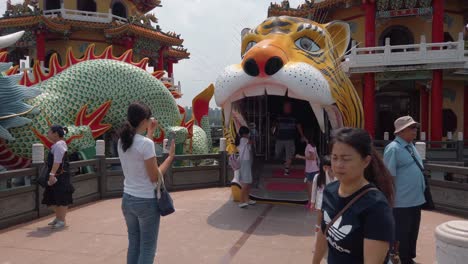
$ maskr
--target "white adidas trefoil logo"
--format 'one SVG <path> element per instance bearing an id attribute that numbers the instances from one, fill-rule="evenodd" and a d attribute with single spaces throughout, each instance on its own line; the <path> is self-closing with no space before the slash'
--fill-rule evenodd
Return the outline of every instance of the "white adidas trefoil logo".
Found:
<path id="1" fill-rule="evenodd" d="M 327 233 L 330 236 L 336 241 L 340 241 L 346 237 L 351 231 L 352 229 L 352 225 L 345 225 L 340 227 L 340 225 L 342 220 L 342 216 L 340 216 L 333 224 L 329 229 Z M 331 219 L 326 211 L 324 211 L 324 220 L 326 224 L 330 223 Z"/>

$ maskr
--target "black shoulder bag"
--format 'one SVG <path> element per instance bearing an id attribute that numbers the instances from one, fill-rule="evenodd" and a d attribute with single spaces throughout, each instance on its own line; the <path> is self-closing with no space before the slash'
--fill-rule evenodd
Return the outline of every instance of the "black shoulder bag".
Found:
<path id="1" fill-rule="evenodd" d="M 429 210 L 434 210 L 435 206 L 433 201 L 432 196 L 430 189 L 429 183 L 425 174 L 424 169 L 417 159 L 411 145 L 407 145 L 405 148 L 410 154 L 413 159 L 421 171 L 423 175 L 426 187 L 425 186 L 424 194 L 426 202 L 423 204 L 422 209 Z"/>

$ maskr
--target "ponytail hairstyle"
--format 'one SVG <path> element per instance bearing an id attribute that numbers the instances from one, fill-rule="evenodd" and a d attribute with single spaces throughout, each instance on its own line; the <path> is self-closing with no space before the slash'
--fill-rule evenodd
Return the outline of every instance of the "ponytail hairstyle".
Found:
<path id="1" fill-rule="evenodd" d="M 69 132 L 67 127 L 62 126 L 57 124 L 53 124 L 55 125 L 50 126 L 50 130 L 54 133 L 57 133 L 60 138 L 63 138 L 65 134 L 67 134 Z"/>
<path id="2" fill-rule="evenodd" d="M 241 137 L 243 137 L 245 135 L 250 133 L 250 132 L 249 128 L 245 126 L 241 126 L 239 130 L 239 132 L 236 136 L 235 143 L 236 146 L 239 146 Z"/>
<path id="3" fill-rule="evenodd" d="M 390 205 L 393 205 L 394 199 L 394 191 L 393 178 L 384 163 L 380 155 L 373 146 L 371 138 L 367 131 L 355 128 L 340 128 L 334 134 L 331 143 L 331 149 L 336 142 L 347 144 L 357 151 L 363 159 L 370 155 L 371 160 L 364 172 L 364 176 L 366 180 L 376 185 L 379 190 L 385 195 Z"/>
<path id="4" fill-rule="evenodd" d="M 323 156 L 320 160 L 321 162 L 319 170 L 319 174 L 317 176 L 317 187 L 323 188 L 326 184 L 326 173 L 324 169 L 324 166 L 328 166 L 331 167 L 331 161 L 329 156 Z"/>
<path id="5" fill-rule="evenodd" d="M 136 129 L 143 120 L 148 119 L 152 116 L 151 110 L 146 104 L 139 102 L 133 102 L 128 108 L 127 114 L 127 118 L 119 132 L 119 136 L 122 144 L 122 148 L 124 152 L 130 148 L 133 142 L 134 137 L 136 133 Z"/>

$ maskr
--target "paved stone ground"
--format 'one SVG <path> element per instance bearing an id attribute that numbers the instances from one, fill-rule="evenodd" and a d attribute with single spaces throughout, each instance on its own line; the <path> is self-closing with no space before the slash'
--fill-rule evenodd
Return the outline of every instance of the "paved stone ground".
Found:
<path id="1" fill-rule="evenodd" d="M 158 253 L 155 263 L 246 263 L 310 263 L 313 255 L 315 214 L 306 211 L 302 206 L 261 204 L 245 209 L 239 209 L 230 199 L 230 189 L 222 188 L 172 193 L 178 212 L 162 219 L 159 240 Z M 125 263 L 127 242 L 126 228 L 120 209 L 120 198 L 96 202 L 73 210 L 68 215 L 68 227 L 61 231 L 52 231 L 46 225 L 53 217 L 48 217 L 29 223 L 0 231 L 0 264 L 39 264 L 110 263 L 114 264 Z M 433 233 L 436 226 L 441 223 L 459 218 L 434 212 L 424 212 L 422 217 L 423 221 L 419 240 L 417 262 L 422 263 L 435 263 L 435 249 Z"/>

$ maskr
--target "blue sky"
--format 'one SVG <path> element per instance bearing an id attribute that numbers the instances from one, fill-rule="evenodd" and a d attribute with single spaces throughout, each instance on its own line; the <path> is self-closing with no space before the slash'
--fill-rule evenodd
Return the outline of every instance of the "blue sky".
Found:
<path id="1" fill-rule="evenodd" d="M 168 0 L 162 0 L 163 7 L 157 8 L 153 11 L 159 20 L 160 25 L 164 31 L 176 31 L 185 40 L 183 45 L 191 52 L 191 59 L 182 61 L 174 65 L 174 73 L 176 81 L 181 81 L 183 97 L 177 100 L 181 106 L 190 106 L 193 98 L 206 87 L 215 81 L 218 74 L 222 72 L 223 67 L 240 62 L 240 31 L 246 27 L 254 27 L 265 19 L 270 2 L 280 2 L 281 0 Z M 0 0 L 0 14 L 3 14 L 6 7 L 6 1 Z M 302 0 L 290 0 L 291 7 L 295 7 L 305 1 Z M 210 105 L 214 108 L 216 105 L 213 98 Z M 19 3 L 23 0 L 13 0 L 12 3 Z"/>

